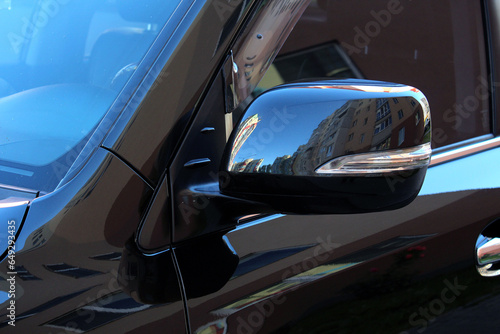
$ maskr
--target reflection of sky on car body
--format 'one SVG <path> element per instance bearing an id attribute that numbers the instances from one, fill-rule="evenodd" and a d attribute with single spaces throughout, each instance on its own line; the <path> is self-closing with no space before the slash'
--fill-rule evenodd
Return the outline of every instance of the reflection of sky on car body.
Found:
<path id="1" fill-rule="evenodd" d="M 9 299 L 9 293 L 5 291 L 0 291 L 0 304 L 2 304 Z"/>
<path id="2" fill-rule="evenodd" d="M 479 189 L 487 189 L 500 187 L 500 174 L 497 169 L 491 168 L 491 166 L 500 166 L 500 148 L 496 148 L 469 156 L 467 157 L 428 168 L 425 180 L 419 195 L 428 195 L 440 193 Z"/>

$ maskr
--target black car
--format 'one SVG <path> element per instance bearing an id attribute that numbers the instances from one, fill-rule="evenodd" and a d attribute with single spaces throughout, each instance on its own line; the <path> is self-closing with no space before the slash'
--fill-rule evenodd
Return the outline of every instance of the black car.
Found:
<path id="1" fill-rule="evenodd" d="M 27 333 L 352 333 L 495 332 L 500 302 L 500 205 L 498 86 L 500 48 L 499 1 L 389 0 L 143 0 L 0 0 L 0 232 L 0 331 Z"/>

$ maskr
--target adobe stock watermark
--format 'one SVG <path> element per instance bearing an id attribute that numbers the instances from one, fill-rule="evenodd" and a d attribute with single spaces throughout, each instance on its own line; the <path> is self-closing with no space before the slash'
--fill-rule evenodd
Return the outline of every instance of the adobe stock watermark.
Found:
<path id="1" fill-rule="evenodd" d="M 89 296 L 77 306 L 76 311 L 79 321 L 70 320 L 63 325 L 55 327 L 60 329 L 56 334 L 69 333 L 82 333 L 82 325 L 92 323 L 97 317 L 101 315 L 100 312 L 110 312 L 105 308 L 118 298 L 116 292 L 123 290 L 118 281 L 119 272 L 115 269 L 110 270 L 111 278 L 106 286 L 104 285 L 100 290 L 99 289 L 93 297 Z M 152 307 L 151 305 L 145 305 L 140 308 L 145 309 Z"/>
<path id="2" fill-rule="evenodd" d="M 385 179 L 388 185 L 391 192 L 391 194 L 395 192 L 398 185 L 399 184 L 401 185 L 406 182 L 409 178 L 415 174 L 415 170 L 405 170 L 407 171 L 402 171 L 400 172 L 396 175 L 385 176 Z"/>
<path id="3" fill-rule="evenodd" d="M 165 71 L 161 71 L 161 67 L 155 66 L 148 74 L 144 81 L 146 83 L 141 85 L 137 91 L 132 96 L 125 94 L 120 94 L 109 108 L 109 110 L 102 110 L 104 117 L 95 131 L 90 137 L 89 142 L 82 141 L 74 147 L 66 146 L 67 152 L 62 159 L 54 161 L 51 165 L 52 170 L 58 179 L 62 179 L 81 154 L 87 149 L 91 150 L 100 145 L 105 138 L 112 127 L 115 120 L 125 109 L 135 111 L 143 101 L 147 94 L 152 92 L 158 88 L 164 82 L 169 78 L 171 72 Z M 148 83 L 151 83 L 149 87 Z"/>
<path id="4" fill-rule="evenodd" d="M 353 41 L 354 46 L 346 42 L 341 42 L 342 47 L 351 55 L 354 53 L 358 54 L 371 43 L 372 39 L 380 35 L 382 29 L 388 27 L 394 16 L 400 14 L 404 9 L 399 0 L 389 0 L 386 8 L 378 11 L 372 10 L 369 12 L 373 19 L 365 24 L 364 27 L 357 26 L 353 27 L 355 34 Z"/>
<path id="5" fill-rule="evenodd" d="M 237 334 L 251 334 L 257 332 L 264 323 L 266 318 L 270 317 L 274 313 L 276 306 L 285 303 L 287 299 L 286 294 L 277 292 L 279 293 L 263 302 L 257 302 L 255 305 L 254 310 L 244 317 L 240 316 L 236 319 L 237 323 Z M 283 273 L 282 278 L 282 282 L 285 282 L 290 279 L 299 274 L 315 268 L 319 266 L 331 256 L 335 249 L 339 248 L 342 244 L 332 242 L 330 234 L 324 241 L 320 236 L 316 239 L 318 243 L 314 248 L 312 257 L 305 258 L 303 261 L 288 268 Z M 295 290 L 301 286 L 299 283 L 286 291 L 289 292 Z"/>
<path id="6" fill-rule="evenodd" d="M 17 276 L 16 267 L 16 250 L 15 245 L 17 228 L 16 221 L 11 219 L 7 221 L 8 249 L 7 259 L 8 267 L 7 275 L 10 277 L 5 280 L 8 282 L 9 289 L 8 292 L 9 303 L 7 303 L 7 311 L 8 325 L 15 327 L 16 317 L 16 280 Z"/>
<path id="7" fill-rule="evenodd" d="M 255 133 L 246 140 L 244 146 L 240 151 L 241 156 L 256 156 L 268 148 L 268 145 L 274 141 L 278 133 L 285 131 L 291 120 L 297 117 L 297 115 L 288 111 L 286 105 L 281 111 L 276 108 L 272 109 L 270 119 L 267 126 L 258 128 L 259 131 Z M 184 220 L 188 225 L 193 216 L 197 216 L 205 209 L 209 206 L 212 196 L 203 194 L 196 194 L 193 196 L 186 196 L 183 201 L 177 206 Z M 229 180 L 229 176 L 228 172 L 222 171 L 216 172 L 209 172 L 209 177 L 213 183 L 218 183 L 222 190 L 228 185 Z"/>
<path id="8" fill-rule="evenodd" d="M 108 130 L 110 129 L 113 123 L 109 118 L 104 118 L 99 125 L 94 133 L 90 138 L 88 142 L 82 141 L 74 147 L 66 146 L 67 153 L 64 155 L 64 159 L 57 160 L 51 163 L 52 170 L 55 175 L 59 180 L 63 179 L 68 172 L 71 167 L 77 160 L 77 159 L 82 153 L 87 148 L 91 150 L 95 147 L 99 146 L 106 135 Z"/>
<path id="9" fill-rule="evenodd" d="M 474 88 L 473 93 L 464 97 L 460 102 L 455 103 L 449 108 L 442 112 L 431 108 L 431 121 L 433 122 L 432 131 L 432 142 L 439 145 L 444 143 L 448 140 L 449 136 L 443 127 L 439 127 L 435 126 L 436 123 L 442 125 L 449 124 L 453 130 L 459 131 L 471 117 L 483 122 L 483 128 L 489 128 L 488 115 L 488 107 L 482 108 L 489 101 L 493 89 L 500 86 L 500 82 L 493 82 L 482 76 L 476 77 L 477 84 Z M 392 192 L 396 191 L 397 185 L 405 182 L 409 176 L 413 175 L 413 171 L 408 171 L 396 176 L 385 177 Z M 478 116 L 478 111 L 484 115 Z"/>
<path id="10" fill-rule="evenodd" d="M 40 9 L 31 19 L 25 16 L 21 18 L 22 23 L 20 33 L 10 32 L 6 35 L 16 55 L 21 52 L 23 44 L 36 37 L 40 30 L 46 27 L 52 18 L 59 14 L 61 7 L 72 1 L 73 0 L 44 0 L 40 2 Z"/>
<path id="11" fill-rule="evenodd" d="M 232 0 L 216 0 L 218 1 L 214 1 L 212 5 L 213 5 L 219 19 L 223 22 L 229 18 L 237 7 L 241 2 L 242 1 Z"/>
<path id="12" fill-rule="evenodd" d="M 291 121 L 297 117 L 297 114 L 290 112 L 286 105 L 280 110 L 274 107 L 271 112 L 270 119 L 266 127 L 261 127 L 257 126 L 259 132 L 248 138 L 245 143 L 245 147 L 241 149 L 240 154 L 243 156 L 258 156 L 258 153 L 266 150 L 269 144 L 273 142 L 276 138 L 276 134 L 283 132 L 291 122 Z"/>
<path id="13" fill-rule="evenodd" d="M 478 76 L 475 80 L 479 81 L 474 90 L 474 93 L 467 96 L 463 99 L 461 103 L 457 103 L 440 114 L 442 123 L 455 123 L 452 129 L 457 130 L 481 107 L 482 103 L 488 102 L 491 96 L 491 91 L 492 89 L 500 86 L 500 82 L 491 82 L 486 78 L 482 76 Z M 443 128 L 435 127 L 432 131 L 433 142 L 441 144 L 447 141 L 448 136 Z M 488 112 L 487 108 L 483 108 L 484 112 Z M 434 118 L 437 114 L 437 113 L 431 114 Z M 486 117 L 482 119 L 486 122 Z M 486 127 L 489 125 L 485 123 Z"/>
<path id="14" fill-rule="evenodd" d="M 464 285 L 461 285 L 458 281 L 458 277 L 455 277 L 453 281 L 446 279 L 442 282 L 445 286 L 441 291 L 439 296 L 428 303 L 427 305 L 419 307 L 418 311 L 411 314 L 408 319 L 409 323 L 412 327 L 418 327 L 417 333 L 423 333 L 428 327 L 429 323 L 435 321 L 436 317 L 444 313 L 447 306 L 455 301 L 468 287 Z M 410 334 L 407 332 L 403 332 L 399 334 Z"/>
<path id="15" fill-rule="evenodd" d="M 178 209 L 183 217 L 183 221 L 188 225 L 190 224 L 193 216 L 197 216 L 210 205 L 210 203 L 212 196 L 204 194 L 196 194 L 193 196 L 189 195 L 184 197 L 182 202 L 178 205 Z M 229 179 L 229 173 L 222 171 L 215 173 L 212 171 L 208 173 L 212 183 L 217 184 L 222 188 L 228 185 Z"/>

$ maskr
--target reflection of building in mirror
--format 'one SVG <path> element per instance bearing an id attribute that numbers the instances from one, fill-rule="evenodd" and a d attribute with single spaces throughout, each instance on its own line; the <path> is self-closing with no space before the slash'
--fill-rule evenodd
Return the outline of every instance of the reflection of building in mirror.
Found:
<path id="1" fill-rule="evenodd" d="M 358 104 L 358 100 L 353 100 L 346 103 L 323 120 L 313 132 L 307 143 L 300 146 L 294 154 L 294 160 L 292 169 L 294 174 L 302 174 L 315 169 L 320 164 L 344 153 L 344 148 L 349 138 L 349 133 L 353 117 L 354 111 Z"/>
<path id="2" fill-rule="evenodd" d="M 313 133 L 307 144 L 302 146 L 297 150 L 298 156 L 294 164 L 294 173 L 314 169 L 323 163 L 336 157 L 363 152 L 384 150 L 410 146 L 413 144 L 405 142 L 406 138 L 421 138 L 424 133 L 415 133 L 423 128 L 418 126 L 422 115 L 422 109 L 417 101 L 412 98 L 384 98 L 378 99 L 353 100 L 349 102 L 336 112 L 324 120 Z M 307 163 L 312 165 L 306 167 Z"/>
<path id="3" fill-rule="evenodd" d="M 258 172 L 262 163 L 264 159 L 254 159 L 250 158 L 241 162 L 235 163 L 232 166 L 231 171 L 238 172 L 253 173 Z"/>
<path id="4" fill-rule="evenodd" d="M 235 172 L 250 173 L 268 173 L 280 175 L 309 175 L 321 165 L 338 157 L 353 154 L 409 147 L 415 144 L 408 142 L 407 138 L 415 138 L 422 139 L 428 126 L 424 127 L 418 124 L 424 119 L 423 110 L 419 102 L 410 97 L 388 98 L 352 100 L 347 101 L 339 108 L 335 108 L 327 117 L 322 119 L 313 131 L 306 143 L 298 146 L 295 152 L 274 157 L 274 161 L 270 160 L 263 166 L 264 157 L 252 158 L 237 162 L 232 162 L 243 144 L 261 121 L 257 113 L 243 122 L 237 135 L 231 157 L 230 170 Z"/>
<path id="5" fill-rule="evenodd" d="M 293 157 L 290 155 L 284 155 L 276 158 L 272 164 L 268 164 L 261 167 L 256 171 L 262 173 L 268 173 L 284 175 L 292 175 L 293 173 L 292 166 L 295 159 L 295 154 Z"/>
<path id="6" fill-rule="evenodd" d="M 417 101 L 411 98 L 402 99 L 394 98 L 388 99 L 381 99 L 377 100 L 377 111 L 375 123 L 373 129 L 373 138 L 371 144 L 371 150 L 379 150 L 392 149 L 400 147 L 407 147 L 413 145 L 413 143 L 408 143 L 405 138 L 421 138 L 423 134 L 415 132 L 419 129 L 418 125 L 422 116 L 422 109 Z"/>
<path id="7" fill-rule="evenodd" d="M 323 121 L 314 131 L 307 144 L 300 146 L 296 153 L 297 157 L 293 165 L 294 174 L 309 170 L 313 170 L 323 163 L 339 156 L 371 151 L 377 151 L 414 145 L 406 142 L 406 138 L 422 138 L 423 133 L 416 133 L 422 129 L 418 125 L 422 117 L 422 109 L 417 101 L 412 98 L 383 98 L 379 99 L 354 100 L 347 103 L 341 108 Z"/>
<path id="8" fill-rule="evenodd" d="M 257 125 L 261 120 L 257 114 L 256 114 L 246 119 L 239 127 L 239 131 L 237 133 L 237 137 L 235 138 L 231 153 L 229 165 L 229 170 L 235 171 L 238 169 L 239 172 L 245 171 L 245 167 L 239 171 L 240 167 L 236 166 L 240 164 L 233 164 L 235 156 L 236 156 L 244 142 L 247 140 L 250 135 L 255 129 Z M 258 166 L 255 167 L 258 169 Z M 241 164 L 245 162 L 239 163 Z"/>

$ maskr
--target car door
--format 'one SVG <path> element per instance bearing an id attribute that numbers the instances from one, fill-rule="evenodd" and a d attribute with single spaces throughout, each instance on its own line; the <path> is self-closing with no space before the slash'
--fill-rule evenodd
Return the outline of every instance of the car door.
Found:
<path id="1" fill-rule="evenodd" d="M 1 2 L 1 16 L 12 18 L 4 20 L 2 46 L 14 50 L 20 61 L 9 67 L 10 51 L 2 59 L 2 123 L 0 200 L 2 260 L 0 276 L 0 331 L 33 333 L 100 332 L 104 333 L 161 331 L 167 328 L 176 333 L 187 332 L 182 287 L 170 249 L 153 256 L 139 252 L 134 239 L 141 220 L 151 218 L 157 212 L 148 205 L 154 199 L 163 206 L 164 170 L 191 116 L 225 57 L 232 36 L 248 13 L 249 3 L 241 1 L 217 3 L 191 0 L 173 2 L 155 1 L 143 2 L 110 0 L 81 2 L 55 1 Z M 164 288 L 160 293 L 154 289 L 159 283 Z M 145 277 L 147 282 L 142 286 L 136 282 Z"/>
<path id="2" fill-rule="evenodd" d="M 29 199 L 17 202 L 16 219 L 24 225 L 17 236 L 16 274 L 2 269 L 3 316 L 15 314 L 17 328 L 24 327 L 26 331 L 127 332 L 161 331 L 206 333 L 301 332 L 419 332 L 453 324 L 463 331 L 469 326 L 490 325 L 498 289 L 496 279 L 483 277 L 476 268 L 476 239 L 496 237 L 498 185 L 494 167 L 498 159 L 492 79 L 490 74 L 494 38 L 488 39 L 489 26 L 483 18 L 495 17 L 485 4 L 465 1 L 448 2 L 350 1 L 310 1 L 294 0 L 272 1 L 181 1 L 175 16 L 176 28 L 157 36 L 141 63 L 118 63 L 119 47 L 113 57 L 96 57 L 115 70 L 108 79 L 123 84 L 112 107 L 90 141 L 92 149 L 76 153 L 48 193 L 16 191 Z M 388 212 L 324 215 L 284 215 L 222 193 L 226 180 L 221 166 L 230 137 L 253 98 L 277 84 L 321 76 L 329 78 L 366 78 L 414 85 L 428 96 L 435 122 L 433 137 L 435 154 L 420 196 L 407 207 Z M 344 130 L 350 147 L 372 141 L 379 150 L 413 139 L 410 128 L 399 127 L 389 139 L 385 134 L 407 110 L 398 98 L 387 99 L 377 105 L 359 105 Z M 127 35 L 138 43 L 145 42 L 134 25 L 111 32 L 122 47 L 130 45 Z M 133 16 L 145 14 L 143 33 L 160 28 L 138 2 L 124 2 Z M 287 110 L 276 111 L 271 134 L 275 138 L 290 131 Z M 53 16 L 40 31 L 44 43 L 55 42 L 53 36 L 64 33 Z M 406 178 L 392 176 L 382 180 L 385 187 L 396 193 L 407 186 Z M 51 56 L 38 63 L 50 74 L 65 72 Z M 103 71 L 84 56 L 82 70 L 91 69 L 91 78 L 99 78 Z M 8 295 L 12 275 L 16 276 L 15 311 Z M 108 1 L 100 18 L 104 22 L 118 3 Z M 480 265 L 482 275 L 495 276 L 495 264 Z M 429 120 L 416 112 L 408 122 L 420 126 Z M 47 16 L 58 7 L 41 5 Z M 0 326 L 9 332 L 9 317 Z M 363 132 L 368 121 L 377 126 Z M 109 35 L 103 30 L 104 46 Z M 92 84 L 110 84 L 96 79 Z M 264 150 L 268 142 L 257 142 Z M 273 61 L 283 43 L 280 56 Z M 327 145 L 323 154 L 331 154 Z"/>
<path id="3" fill-rule="evenodd" d="M 173 230 L 180 271 L 187 292 L 195 283 L 209 287 L 213 271 L 223 273 L 228 282 L 199 293 L 186 294 L 186 305 L 192 333 L 254 333 L 397 332 L 472 331 L 492 328 L 491 316 L 497 312 L 498 279 L 494 278 L 494 265 L 478 268 L 476 242 L 482 233 L 494 238 L 500 212 L 498 208 L 499 178 L 495 167 L 500 160 L 491 76 L 490 26 L 482 19 L 491 13 L 484 2 L 444 1 L 402 2 L 398 1 L 361 1 L 312 1 L 282 48 L 281 53 L 257 88 L 257 93 L 283 82 L 320 76 L 337 78 L 354 77 L 400 82 L 418 87 L 429 99 L 433 124 L 433 158 L 419 196 L 408 206 L 397 210 L 377 213 L 334 215 L 255 215 L 208 191 L 202 196 L 192 196 L 197 180 L 183 181 L 183 186 L 171 188 L 178 217 L 189 216 L 193 220 L 175 220 Z M 242 210 L 242 216 L 235 228 L 223 224 L 212 230 L 206 217 L 225 211 Z M 350 125 L 351 129 L 362 127 L 368 114 L 381 110 L 368 110 L 368 105 Z M 400 101 L 394 99 L 387 102 L 393 119 L 400 117 Z M 387 178 L 387 184 L 395 189 L 404 183 L 404 178 Z M 375 134 L 351 130 L 358 135 L 351 140 L 360 141 Z M 195 174 L 177 174 L 173 165 L 170 172 L 181 179 Z M 408 137 L 403 129 L 394 140 L 403 141 Z M 195 243 L 205 240 L 201 247 L 188 256 Z M 207 115 L 198 128 L 210 127 Z M 383 122 L 390 114 L 382 112 L 378 121 Z M 424 121 L 415 116 L 414 123 Z"/>

